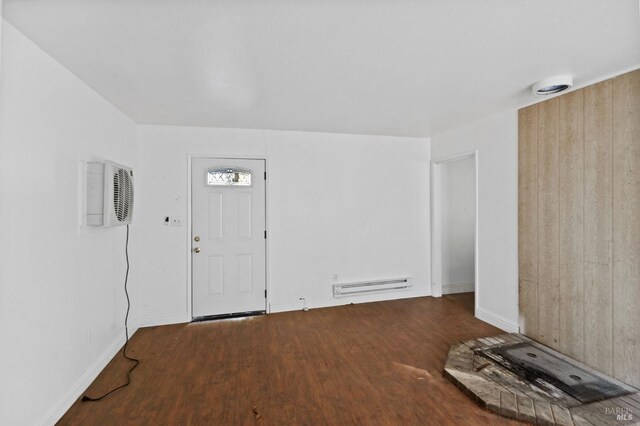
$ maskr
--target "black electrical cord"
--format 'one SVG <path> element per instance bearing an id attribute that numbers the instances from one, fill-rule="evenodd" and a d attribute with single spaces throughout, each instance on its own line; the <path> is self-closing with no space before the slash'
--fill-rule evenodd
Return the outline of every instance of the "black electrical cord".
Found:
<path id="1" fill-rule="evenodd" d="M 82 396 L 81 401 L 87 401 L 92 402 L 99 401 L 116 391 L 127 386 L 131 383 L 131 374 L 134 369 L 138 367 L 140 360 L 135 358 L 129 357 L 126 352 L 129 340 L 128 325 L 128 319 L 131 305 L 127 287 L 130 266 L 128 250 L 129 236 L 129 225 L 126 225 L 126 238 L 125 249 L 126 265 L 127 265 L 124 284 L 124 289 L 127 302 L 127 309 L 124 323 L 126 340 L 123 349 L 123 355 L 125 359 L 134 362 L 134 364 L 127 373 L 127 382 L 117 387 L 98 397 L 90 397 L 86 394 Z"/>

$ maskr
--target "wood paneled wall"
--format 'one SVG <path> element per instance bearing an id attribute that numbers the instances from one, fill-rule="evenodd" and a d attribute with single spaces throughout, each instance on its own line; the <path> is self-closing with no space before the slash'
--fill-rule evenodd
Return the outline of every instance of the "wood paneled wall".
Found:
<path id="1" fill-rule="evenodd" d="M 631 385 L 640 387 L 640 69 L 609 80 L 519 110 L 519 273 L 520 325 L 522 333 Z"/>

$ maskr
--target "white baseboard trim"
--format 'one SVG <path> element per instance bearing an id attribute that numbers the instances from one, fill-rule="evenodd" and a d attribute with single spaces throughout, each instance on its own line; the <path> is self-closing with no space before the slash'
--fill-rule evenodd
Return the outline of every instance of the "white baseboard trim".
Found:
<path id="1" fill-rule="evenodd" d="M 38 425 L 46 426 L 53 425 L 60 420 L 60 419 L 76 401 L 124 345 L 125 337 L 124 329 L 105 351 L 100 358 L 93 363 L 90 367 L 65 394 L 41 419 L 38 423 Z M 134 335 L 138 327 L 130 329 L 130 337 Z"/>
<path id="2" fill-rule="evenodd" d="M 306 299 L 306 307 L 311 309 L 347 305 L 353 303 L 366 303 L 420 297 L 431 296 L 430 286 L 422 286 L 425 288 L 413 288 L 408 291 L 404 291 L 389 293 L 378 293 L 348 297 L 310 300 Z M 192 319 L 185 313 L 174 314 L 152 317 L 143 317 L 135 319 L 137 326 L 141 328 L 146 327 L 186 323 L 190 323 Z M 294 311 L 303 309 L 303 305 L 302 301 L 297 301 L 293 302 L 270 302 L 267 312 L 272 313 Z"/>
<path id="3" fill-rule="evenodd" d="M 471 283 L 453 284 L 442 285 L 442 295 L 449 294 L 462 293 L 471 292 L 475 292 L 475 283 Z"/>
<path id="4" fill-rule="evenodd" d="M 419 289 L 414 288 L 412 291 L 403 293 L 401 292 L 395 292 L 391 294 L 381 294 L 381 293 L 348 297 L 310 300 L 306 300 L 306 307 L 310 309 L 349 305 L 350 304 L 358 304 L 385 301 L 412 298 L 431 296 L 430 292 L 427 288 Z M 295 302 L 273 302 L 269 303 L 269 313 L 274 313 L 300 310 L 304 309 L 302 301 Z"/>
<path id="5" fill-rule="evenodd" d="M 186 323 L 190 322 L 193 318 L 190 318 L 188 314 L 184 313 L 175 314 L 167 315 L 152 317 L 144 317 L 138 319 L 138 323 L 139 327 L 146 327 L 175 324 Z"/>
<path id="6" fill-rule="evenodd" d="M 511 333 L 519 331 L 519 327 L 517 323 L 513 322 L 506 318 L 486 310 L 480 307 L 476 307 L 475 312 L 475 316 L 479 319 L 492 325 L 504 331 Z"/>

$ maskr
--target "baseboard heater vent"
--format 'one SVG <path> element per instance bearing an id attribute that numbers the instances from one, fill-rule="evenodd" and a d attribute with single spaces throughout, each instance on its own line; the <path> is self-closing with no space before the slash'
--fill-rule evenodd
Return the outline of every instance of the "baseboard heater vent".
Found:
<path id="1" fill-rule="evenodd" d="M 413 286 L 408 282 L 410 278 L 398 278 L 392 279 L 374 281 L 358 282 L 354 283 L 334 284 L 333 287 L 333 293 L 334 297 L 342 297 L 377 292 L 389 291 L 407 289 Z"/>

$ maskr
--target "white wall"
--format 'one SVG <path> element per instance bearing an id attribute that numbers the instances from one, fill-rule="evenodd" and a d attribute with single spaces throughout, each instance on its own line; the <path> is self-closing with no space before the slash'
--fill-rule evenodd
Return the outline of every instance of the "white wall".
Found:
<path id="1" fill-rule="evenodd" d="M 434 161 L 462 153 L 477 151 L 478 219 L 478 251 L 476 307 L 476 316 L 505 330 L 516 331 L 518 320 L 517 207 L 517 111 L 508 111 L 434 135 L 431 140 L 431 156 Z"/>
<path id="2" fill-rule="evenodd" d="M 474 286 L 475 252 L 475 157 L 447 162 L 439 165 L 441 176 L 441 210 L 440 220 L 441 232 L 442 290 L 443 294 L 473 291 Z"/>
<path id="3" fill-rule="evenodd" d="M 140 240 L 135 262 L 139 271 L 140 293 L 144 295 L 139 319 L 146 325 L 190 320 L 189 303 L 188 260 L 190 245 L 187 223 L 188 209 L 188 155 L 261 157 L 267 159 L 268 283 L 271 312 L 303 308 L 299 297 L 305 297 L 309 307 L 424 295 L 429 294 L 429 141 L 425 139 L 275 131 L 175 127 L 165 126 L 139 126 L 137 233 Z M 337 299 L 332 298 L 332 274 L 338 274 L 338 282 L 409 276 L 414 289 L 374 296 Z M 182 227 L 163 226 L 163 216 L 180 215 L 186 224 Z"/>
<path id="4" fill-rule="evenodd" d="M 2 32 L 3 12 L 3 0 L 0 0 L 0 67 L 1 65 L 2 60 L 1 47 L 1 43 L 2 35 L 1 37 Z"/>
<path id="5" fill-rule="evenodd" d="M 124 228 L 93 230 L 79 229 L 78 224 L 80 180 L 78 163 L 85 158 L 102 157 L 133 165 L 135 157 L 135 124 L 36 46 L 4 20 L 2 24 L 2 61 L 0 91 L 0 366 L 0 425 L 18 425 L 51 424 L 60 417 L 124 341 L 122 324 L 125 311 L 125 302 L 122 290 L 124 271 Z"/>

